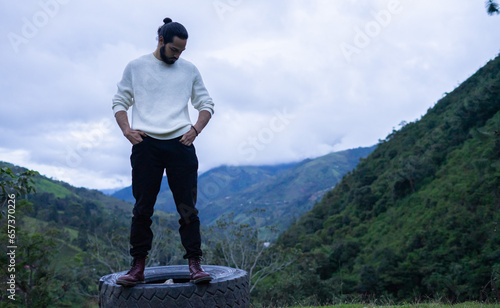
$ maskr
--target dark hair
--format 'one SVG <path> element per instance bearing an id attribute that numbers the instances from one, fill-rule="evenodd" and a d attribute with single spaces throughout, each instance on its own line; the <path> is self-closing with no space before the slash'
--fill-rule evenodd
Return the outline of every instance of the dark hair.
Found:
<path id="1" fill-rule="evenodd" d="M 164 44 L 172 42 L 175 35 L 176 36 L 184 40 L 188 39 L 188 33 L 185 27 L 181 24 L 177 22 L 173 22 L 172 19 L 171 19 L 167 17 L 163 20 L 164 24 L 158 28 L 158 40 L 161 35 L 162 35 Z"/>

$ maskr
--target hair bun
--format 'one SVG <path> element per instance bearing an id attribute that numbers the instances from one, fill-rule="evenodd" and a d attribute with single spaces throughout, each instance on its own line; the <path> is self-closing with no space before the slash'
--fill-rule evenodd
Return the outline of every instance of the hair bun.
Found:
<path id="1" fill-rule="evenodd" d="M 172 22 L 172 19 L 167 17 L 168 18 L 164 18 L 163 20 L 164 24 L 166 24 Z"/>

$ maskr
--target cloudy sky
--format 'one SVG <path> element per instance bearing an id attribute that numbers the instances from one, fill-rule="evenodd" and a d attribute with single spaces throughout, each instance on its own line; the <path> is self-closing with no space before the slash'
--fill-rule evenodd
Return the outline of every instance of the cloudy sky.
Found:
<path id="1" fill-rule="evenodd" d="M 487 16 L 483 0 L 301 0 L 220 0 L 188 1 L 152 0 L 143 1 L 121 0 L 40 0 L 36 1 L 1 1 L 0 6 L 0 66 L 3 72 L 0 82 L 2 96 L 0 114 L 0 159 L 38 171 L 45 175 L 77 186 L 100 189 L 130 186 L 130 145 L 116 125 L 111 109 L 111 101 L 125 66 L 130 60 L 153 51 L 156 46 L 156 30 L 166 16 L 185 25 L 190 35 L 183 57 L 197 65 L 216 105 L 214 117 L 195 143 L 200 162 L 200 172 L 225 164 L 238 165 L 273 164 L 316 157 L 335 151 L 375 144 L 386 136 L 403 121 L 411 122 L 419 118 L 447 92 L 451 91 L 500 52 L 500 16 Z M 192 109 L 192 119 L 198 114 Z"/>

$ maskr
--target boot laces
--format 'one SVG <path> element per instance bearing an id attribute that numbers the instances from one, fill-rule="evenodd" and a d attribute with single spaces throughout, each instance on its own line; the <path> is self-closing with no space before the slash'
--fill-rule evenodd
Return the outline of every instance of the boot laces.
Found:
<path id="1" fill-rule="evenodd" d="M 195 271 L 199 271 L 203 270 L 201 268 L 201 259 L 199 258 L 193 258 L 192 260 L 192 264 L 194 268 L 195 269 L 197 270 Z"/>

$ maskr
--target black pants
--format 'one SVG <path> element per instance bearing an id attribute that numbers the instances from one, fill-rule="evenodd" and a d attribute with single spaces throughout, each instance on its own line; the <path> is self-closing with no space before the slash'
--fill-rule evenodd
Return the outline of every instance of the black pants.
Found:
<path id="1" fill-rule="evenodd" d="M 195 207 L 197 191 L 197 176 L 198 162 L 194 146 L 186 146 L 179 142 L 180 138 L 169 140 L 159 140 L 146 136 L 142 142 L 133 146 L 131 155 L 132 175 L 132 184 L 133 194 L 136 200 L 133 211 L 130 239 L 131 248 L 130 253 L 133 258 L 143 258 L 147 256 L 152 244 L 153 234 L 151 228 L 152 222 L 151 218 L 154 212 L 154 207 L 160 188 L 163 175 L 166 169 L 168 183 L 173 195 L 177 210 L 181 217 L 179 231 L 182 244 L 186 251 L 184 258 L 202 257 L 200 230 L 200 222 L 198 216 L 198 211 Z"/>

